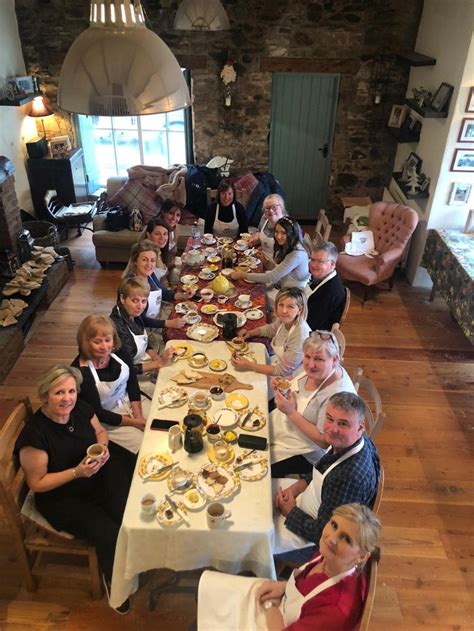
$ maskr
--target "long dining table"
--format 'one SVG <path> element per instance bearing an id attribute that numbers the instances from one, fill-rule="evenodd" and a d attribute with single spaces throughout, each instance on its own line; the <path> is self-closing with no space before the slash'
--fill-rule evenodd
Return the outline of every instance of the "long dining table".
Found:
<path id="1" fill-rule="evenodd" d="M 181 421 L 188 412 L 188 403 L 180 407 L 159 409 L 163 390 L 174 384 L 171 378 L 188 365 L 186 357 L 160 370 L 157 381 L 118 540 L 116 548 L 110 603 L 113 607 L 118 606 L 137 589 L 139 573 L 156 568 L 168 568 L 179 571 L 210 567 L 227 572 L 251 571 L 260 577 L 276 578 L 272 552 L 274 534 L 270 466 L 262 479 L 250 481 L 241 480 L 233 495 L 218 500 L 231 510 L 232 516 L 222 528 L 208 528 L 205 505 L 200 511 L 188 511 L 186 515 L 187 524 L 183 522 L 173 526 L 162 525 L 155 515 L 145 516 L 141 509 L 141 500 L 146 493 L 151 493 L 160 501 L 169 492 L 168 478 L 161 480 L 145 480 L 140 473 L 140 463 L 152 454 L 170 454 L 168 446 L 168 432 L 150 429 L 152 420 L 157 418 Z M 225 374 L 233 375 L 242 383 L 251 385 L 252 389 L 235 390 L 248 398 L 248 411 L 257 406 L 264 413 L 265 425 L 251 434 L 267 438 L 267 449 L 258 453 L 269 460 L 268 438 L 269 434 L 267 377 L 253 372 L 236 372 L 230 362 L 231 351 L 225 341 L 216 341 L 209 343 L 191 341 L 193 352 L 204 352 L 209 361 L 217 359 L 226 361 L 228 366 Z M 189 454 L 182 448 L 172 454 L 173 462 L 178 462 L 181 467 L 196 474 L 208 461 L 208 440 L 204 436 L 204 448 L 200 453 Z M 259 363 L 264 363 L 266 356 L 264 345 L 260 343 L 249 343 L 249 349 Z M 210 419 L 227 403 L 213 400 L 212 405 L 206 413 Z M 180 385 L 190 397 L 194 392 L 207 392 L 191 386 Z M 250 450 L 233 446 L 235 458 Z M 180 493 L 174 492 L 171 497 L 176 501 L 180 500 Z M 250 433 L 237 427 L 234 432 Z M 174 346 L 177 342 L 169 341 L 166 346 Z M 229 464 L 229 470 L 235 465 Z"/>

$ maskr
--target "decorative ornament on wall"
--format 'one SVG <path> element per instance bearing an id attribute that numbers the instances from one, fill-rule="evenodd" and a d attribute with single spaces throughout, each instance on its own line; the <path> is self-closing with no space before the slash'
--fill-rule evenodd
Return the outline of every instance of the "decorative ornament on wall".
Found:
<path id="1" fill-rule="evenodd" d="M 69 112 L 102 116 L 128 116 L 169 112 L 189 106 L 191 101 L 187 85 L 178 62 L 166 44 L 145 25 L 145 16 L 139 0 L 90 0 L 90 27 L 76 38 L 68 52 L 61 69 L 58 91 L 58 106 Z"/>
<path id="2" fill-rule="evenodd" d="M 225 104 L 226 108 L 231 106 L 233 88 L 237 78 L 237 74 L 234 66 L 235 62 L 232 60 L 227 60 L 222 69 L 220 75 L 222 81 L 224 85 Z"/>

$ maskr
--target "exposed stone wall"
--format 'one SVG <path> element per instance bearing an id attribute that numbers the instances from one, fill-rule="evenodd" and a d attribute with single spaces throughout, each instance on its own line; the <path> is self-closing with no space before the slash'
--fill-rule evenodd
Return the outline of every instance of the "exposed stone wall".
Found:
<path id="1" fill-rule="evenodd" d="M 329 72 L 341 71 L 340 91 L 330 172 L 329 207 L 338 206 L 340 195 L 369 195 L 374 199 L 380 199 L 383 187 L 390 179 L 396 144 L 386 126 L 392 104 L 403 102 L 410 67 L 396 59 L 396 53 L 413 50 L 424 0 L 223 0 L 232 28 L 229 32 L 203 33 L 174 31 L 172 27 L 178 0 L 142 0 L 150 25 L 166 42 L 182 62 L 187 61 L 192 70 L 195 161 L 203 164 L 214 155 L 225 155 L 234 158 L 237 170 L 268 170 L 268 137 L 271 109 L 271 88 L 272 74 L 268 69 L 269 58 L 274 68 L 288 60 L 286 70 L 309 70 L 323 66 Z M 77 35 L 88 26 L 88 0 L 16 0 L 16 6 L 24 55 L 29 73 L 38 73 L 50 99 L 54 104 L 60 67 L 68 48 Z M 235 59 L 238 77 L 230 108 L 225 108 L 220 70 L 228 57 Z M 380 89 L 383 103 L 374 105 L 375 94 Z M 67 117 L 61 132 L 72 133 Z"/>

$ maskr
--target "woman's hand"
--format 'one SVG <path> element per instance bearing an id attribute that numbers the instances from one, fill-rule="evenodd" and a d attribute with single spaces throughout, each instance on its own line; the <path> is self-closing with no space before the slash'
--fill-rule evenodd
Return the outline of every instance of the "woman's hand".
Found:
<path id="1" fill-rule="evenodd" d="M 175 300 L 179 301 L 186 300 L 190 300 L 195 294 L 198 288 L 197 285 L 192 285 L 187 287 L 184 291 L 175 293 Z"/>
<path id="2" fill-rule="evenodd" d="M 186 323 L 183 318 L 176 318 L 174 319 L 166 320 L 164 325 L 168 328 L 175 329 L 183 329 L 186 324 Z"/>
<path id="3" fill-rule="evenodd" d="M 146 424 L 146 421 L 143 416 L 138 416 L 122 415 L 122 426 L 128 426 L 135 427 L 143 432 Z"/>
<path id="4" fill-rule="evenodd" d="M 258 336 L 257 330 L 258 331 L 259 329 L 257 328 L 253 330 L 240 329 L 238 332 L 238 336 L 244 338 L 242 339 L 247 339 L 253 337 Z"/>
<path id="5" fill-rule="evenodd" d="M 162 354 L 158 358 L 159 361 L 160 359 L 163 363 L 162 364 L 163 366 L 167 364 L 172 358 L 174 353 L 174 349 L 170 346 L 170 347 L 166 348 Z"/>
<path id="6" fill-rule="evenodd" d="M 275 600 L 280 601 L 283 596 L 285 592 L 286 586 L 286 581 L 269 581 L 271 580 L 261 583 L 256 592 L 256 599 L 258 603 L 262 604 L 266 601 L 271 600 Z"/>
<path id="7" fill-rule="evenodd" d="M 260 232 L 255 232 L 248 240 L 247 242 L 251 248 L 258 245 L 260 241 Z"/>
<path id="8" fill-rule="evenodd" d="M 74 478 L 89 478 L 96 474 L 101 468 L 106 461 L 102 462 L 103 458 L 90 460 L 86 455 L 83 460 L 74 468 Z"/>
<path id="9" fill-rule="evenodd" d="M 231 275 L 230 273 L 230 278 L 233 280 L 240 280 L 245 278 L 246 277 L 246 273 L 237 271 L 232 271 Z"/>
<path id="10" fill-rule="evenodd" d="M 275 404 L 278 410 L 288 416 L 296 411 L 297 407 L 296 396 L 294 392 L 288 391 L 286 397 L 279 391 L 277 386 L 275 390 Z M 273 389 L 278 382 L 276 379 L 276 384 L 272 381 L 272 385 Z"/>
<path id="11" fill-rule="evenodd" d="M 242 356 L 234 353 L 231 357 L 231 362 L 234 367 L 238 370 L 242 370 L 243 371 L 247 370 L 251 370 L 256 363 L 250 361 L 246 359 Z"/>

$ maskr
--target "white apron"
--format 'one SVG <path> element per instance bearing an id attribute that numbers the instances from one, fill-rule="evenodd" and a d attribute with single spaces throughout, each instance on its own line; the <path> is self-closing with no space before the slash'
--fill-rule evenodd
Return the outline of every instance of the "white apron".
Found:
<path id="1" fill-rule="evenodd" d="M 121 368 L 119 376 L 115 381 L 109 382 L 100 380 L 95 367 L 91 361 L 88 361 L 88 366 L 92 373 L 102 406 L 105 409 L 123 415 L 131 415 L 132 411 L 127 391 L 127 385 L 130 373 L 128 365 L 115 354 L 111 354 L 111 358 L 115 359 L 119 363 Z M 135 453 L 139 451 L 143 437 L 143 433 L 138 429 L 130 426 L 112 425 L 101 423 L 109 434 L 110 440 Z"/>
<path id="2" fill-rule="evenodd" d="M 143 334 L 134 334 L 131 329 L 128 327 L 130 333 L 134 340 L 136 347 L 136 353 L 133 359 L 133 363 L 136 364 L 140 363 L 145 360 L 146 351 L 148 346 L 148 335 L 145 329 Z"/>
<path id="3" fill-rule="evenodd" d="M 263 232 L 268 223 L 267 219 L 260 230 L 260 236 L 259 238 L 261 246 L 263 252 L 268 258 L 273 259 L 274 253 L 274 238 L 268 236 Z"/>
<path id="4" fill-rule="evenodd" d="M 275 341 L 283 326 L 284 328 L 284 322 L 278 328 L 273 338 L 272 339 L 270 344 L 274 354 L 271 359 L 271 364 L 275 364 L 284 357 L 284 344 L 276 344 Z M 296 326 L 295 322 L 290 328 L 286 339 L 288 339 Z"/>
<path id="5" fill-rule="evenodd" d="M 165 265 L 164 267 L 156 267 L 154 270 L 154 274 L 158 280 L 159 280 L 165 276 L 167 275 L 168 269 Z"/>
<path id="6" fill-rule="evenodd" d="M 315 288 L 311 289 L 309 284 L 308 283 L 304 289 L 304 291 L 306 298 L 307 301 L 311 295 L 317 291 L 326 283 L 336 276 L 337 271 L 335 269 L 323 279 L 321 281 Z"/>
<path id="7" fill-rule="evenodd" d="M 271 434 L 270 442 L 271 464 L 284 460 L 293 456 L 300 455 L 314 451 L 317 445 L 288 419 L 286 415 L 276 408 L 271 414 L 271 424 L 270 428 Z M 324 386 L 334 373 L 334 368 L 318 387 L 308 395 L 299 395 L 296 397 L 297 411 L 303 416 L 307 407 L 312 400 Z M 299 392 L 298 382 L 302 379 L 306 379 L 306 374 L 302 377 L 296 377 L 291 382 L 291 390 Z"/>
<path id="8" fill-rule="evenodd" d="M 233 215 L 233 219 L 230 223 L 219 220 L 219 211 L 220 207 L 218 203 L 216 207 L 216 212 L 215 219 L 213 227 L 213 233 L 215 237 L 229 237 L 234 238 L 238 235 L 239 231 L 239 226 L 238 221 L 236 215 L 235 204 L 232 204 Z"/>
<path id="9" fill-rule="evenodd" d="M 151 290 L 148 299 L 148 305 L 146 311 L 146 316 L 153 318 L 158 319 L 160 313 L 162 298 L 162 291 L 161 289 Z"/>
<path id="10" fill-rule="evenodd" d="M 296 506 L 316 520 L 318 513 L 321 502 L 321 497 L 323 484 L 326 477 L 330 472 L 340 464 L 353 456 L 363 449 L 364 445 L 363 437 L 360 442 L 337 460 L 322 474 L 315 468 L 313 468 L 313 477 L 312 481 L 305 490 L 296 499 Z M 284 525 L 285 517 L 280 514 L 274 519 L 275 531 L 274 554 L 279 554 L 293 550 L 315 545 L 291 531 Z M 279 486 L 285 488 L 295 482 L 287 478 L 271 480 L 275 493 Z"/>

